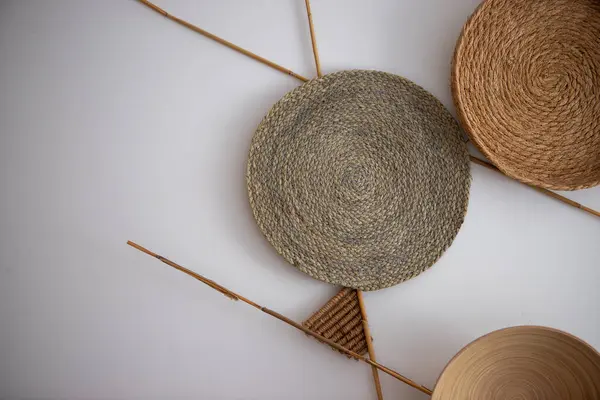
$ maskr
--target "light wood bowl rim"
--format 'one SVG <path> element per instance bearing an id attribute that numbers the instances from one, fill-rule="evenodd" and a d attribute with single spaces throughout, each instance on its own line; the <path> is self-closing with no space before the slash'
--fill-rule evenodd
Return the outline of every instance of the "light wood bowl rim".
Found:
<path id="1" fill-rule="evenodd" d="M 554 328 L 537 325 L 518 325 L 499 329 L 488 333 L 473 340 L 466 345 L 448 361 L 437 379 L 433 390 L 432 399 L 433 399 L 439 383 L 447 369 L 452 365 L 454 361 L 468 349 L 479 341 L 492 335 L 495 335 L 501 332 L 508 331 L 534 328 L 540 331 L 545 331 L 559 334 L 575 341 L 587 348 L 591 350 L 595 357 L 600 358 L 600 352 L 597 350 L 587 342 L 580 338 L 570 333 Z"/>

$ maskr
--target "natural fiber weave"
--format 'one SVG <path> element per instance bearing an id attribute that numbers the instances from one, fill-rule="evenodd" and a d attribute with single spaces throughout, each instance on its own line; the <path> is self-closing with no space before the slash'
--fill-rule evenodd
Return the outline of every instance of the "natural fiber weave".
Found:
<path id="1" fill-rule="evenodd" d="M 344 288 L 331 299 L 319 310 L 303 323 L 303 326 L 319 334 L 360 355 L 367 353 L 368 347 L 365 335 L 362 316 L 356 290 L 348 288 Z"/>
<path id="2" fill-rule="evenodd" d="M 497 331 L 478 339 L 467 346 L 452 359 L 441 375 L 434 390 L 431 400 L 481 400 L 529 399 L 568 400 L 600 400 L 600 354 L 587 344 L 572 335 L 549 328 L 529 326 L 522 326 Z"/>
<path id="3" fill-rule="evenodd" d="M 600 183 L 600 0 L 486 0 L 471 17 L 464 28 L 455 51 L 452 82 L 452 91 L 460 119 L 475 145 L 504 173 L 526 183 L 551 189 L 570 190 L 591 187 Z"/>
<path id="4" fill-rule="evenodd" d="M 401 77 L 377 71 L 344 71 L 313 80 L 290 92 L 276 103 L 255 132 L 250 149 L 247 176 L 250 204 L 260 229 L 280 254 L 300 270 L 318 279 L 338 285 L 366 290 L 376 290 L 394 285 L 419 274 L 432 265 L 452 242 L 463 221 L 467 206 L 470 183 L 469 158 L 458 124 L 440 102 L 422 88 Z"/>

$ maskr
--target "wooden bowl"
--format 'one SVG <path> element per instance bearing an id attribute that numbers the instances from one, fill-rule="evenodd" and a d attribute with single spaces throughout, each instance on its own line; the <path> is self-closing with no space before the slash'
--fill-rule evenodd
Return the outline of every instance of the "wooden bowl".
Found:
<path id="1" fill-rule="evenodd" d="M 600 354 L 589 345 L 576 337 L 561 331 L 549 328 L 536 326 L 520 326 L 495 331 L 476 340 L 465 347 L 450 361 L 440 376 L 432 396 L 432 400 L 530 400 L 600 400 Z"/>

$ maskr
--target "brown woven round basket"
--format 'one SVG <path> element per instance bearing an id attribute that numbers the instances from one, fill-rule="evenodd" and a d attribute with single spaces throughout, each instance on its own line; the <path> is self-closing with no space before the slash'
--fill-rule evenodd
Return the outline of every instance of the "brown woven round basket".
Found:
<path id="1" fill-rule="evenodd" d="M 248 160 L 247 179 L 250 204 L 257 222 L 264 235 L 279 253 L 294 266 L 313 277 L 333 284 L 365 290 L 375 290 L 391 286 L 418 275 L 434 264 L 452 242 L 462 224 L 467 208 L 470 184 L 469 158 L 459 125 L 443 105 L 424 89 L 402 77 L 378 71 L 342 71 L 313 80 L 293 90 L 276 103 L 258 127 L 253 137 Z"/>
<path id="2" fill-rule="evenodd" d="M 469 344 L 452 359 L 439 377 L 432 396 L 432 400 L 481 400 L 527 399 L 570 400 L 600 400 L 600 354 L 588 344 L 570 334 L 550 328 L 535 326 L 519 326 L 496 331 L 482 337 Z"/>
<path id="3" fill-rule="evenodd" d="M 556 190 L 573 190 L 591 187 L 600 184 L 600 0 L 485 0 L 467 22 L 458 41 L 454 57 L 452 72 L 452 91 L 459 118 L 473 142 L 502 172 L 525 183 Z"/>

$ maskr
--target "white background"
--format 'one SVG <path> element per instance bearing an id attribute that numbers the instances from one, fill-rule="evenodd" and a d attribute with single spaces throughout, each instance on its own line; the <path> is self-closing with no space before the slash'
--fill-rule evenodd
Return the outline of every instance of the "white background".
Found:
<path id="1" fill-rule="evenodd" d="M 183 28 L 134 1 L 48 1 L 2 1 L 0 11 L 0 397 L 43 399 L 375 399 L 369 366 L 349 360 L 291 328 L 247 306 L 229 300 L 196 281 L 125 245 L 128 238 L 195 270 L 260 303 L 301 322 L 338 290 L 291 268 L 270 247 L 254 223 L 247 200 L 244 176 L 247 150 L 254 130 L 271 105 L 299 82 Z M 379 361 L 431 388 L 446 362 L 466 343 L 491 330 L 518 324 L 540 324 L 566 330 L 600 348 L 600 220 L 540 194 L 523 185 L 475 165 L 467 218 L 452 247 L 434 267 L 412 281 L 365 296 Z M 313 0 L 312 8 L 324 73 L 353 68 L 377 69 L 403 75 L 429 90 L 454 112 L 448 84 L 452 51 L 462 25 L 478 0 L 333 1 Z M 157 3 L 170 12 L 308 77 L 315 74 L 303 0 L 241 1 L 202 1 L 166 0 Z M 428 397 L 382 374 L 384 394 L 387 399 L 424 400 Z M 567 195 L 600 210 L 600 187 Z"/>

